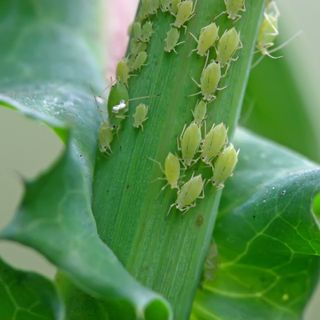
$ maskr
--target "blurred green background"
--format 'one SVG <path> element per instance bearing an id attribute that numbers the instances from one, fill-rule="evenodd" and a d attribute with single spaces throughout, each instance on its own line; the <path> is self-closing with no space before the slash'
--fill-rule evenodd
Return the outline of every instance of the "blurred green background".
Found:
<path id="1" fill-rule="evenodd" d="M 266 61 L 259 71 L 255 69 L 250 85 L 249 94 L 246 98 L 242 121 L 243 124 L 282 143 L 292 147 L 310 157 L 315 161 L 320 162 L 320 91 L 318 87 L 320 80 L 320 44 L 318 34 L 320 27 L 319 15 L 320 9 L 320 2 L 313 0 L 306 1 L 296 0 L 278 0 L 281 13 L 281 19 L 280 32 L 284 41 L 301 30 L 302 34 L 287 46 L 284 52 L 284 61 Z M 35 177 L 52 163 L 62 151 L 63 145 L 50 129 L 43 125 L 24 118 L 20 114 L 0 107 L 0 229 L 10 220 L 21 198 L 23 191 L 21 177 L 29 179 Z M 55 268 L 39 255 L 31 250 L 11 243 L 2 241 L 0 245 L 0 255 L 11 264 L 24 269 L 37 271 L 52 278 L 55 272 Z M 287 68 L 287 64 L 295 64 L 295 71 L 292 75 L 294 82 L 289 84 L 294 89 L 297 85 L 301 90 L 301 96 L 288 95 L 289 86 L 283 94 L 283 89 L 287 84 L 284 78 L 277 81 L 283 81 L 282 85 L 276 85 L 277 91 L 269 85 L 259 89 L 254 87 L 256 82 L 254 78 L 264 76 L 263 69 L 270 71 L 273 67 L 276 73 L 279 68 Z M 307 311 L 305 318 L 309 320 L 319 319 L 316 314 L 320 311 L 320 306 L 316 304 L 320 299 L 320 291 L 315 296 Z M 270 104 L 270 111 L 259 102 L 258 98 Z M 250 89 L 260 92 L 255 97 L 251 97 Z M 265 121 L 260 125 L 260 118 L 270 119 L 270 125 Z M 303 109 L 290 108 L 294 104 L 306 107 Z M 310 123 L 302 123 L 302 118 L 310 118 Z M 274 100 L 281 101 L 280 105 L 273 103 Z M 295 135 L 289 134 L 296 128 Z"/>

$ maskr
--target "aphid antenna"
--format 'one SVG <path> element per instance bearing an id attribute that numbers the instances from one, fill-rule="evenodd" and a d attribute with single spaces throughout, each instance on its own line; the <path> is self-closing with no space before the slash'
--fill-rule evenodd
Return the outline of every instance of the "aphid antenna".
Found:
<path id="1" fill-rule="evenodd" d="M 158 95 L 146 96 L 139 97 L 133 98 L 132 98 L 128 100 L 129 102 L 134 101 L 138 101 L 144 99 L 150 99 L 155 98 L 160 96 L 160 94 L 156 94 Z"/>
<path id="2" fill-rule="evenodd" d="M 267 51 L 271 54 L 275 52 L 280 50 L 285 47 L 294 40 L 300 36 L 304 32 L 301 30 L 297 32 L 283 43 L 269 51 Z"/>
<path id="3" fill-rule="evenodd" d="M 223 15 L 227 13 L 227 11 L 223 11 L 215 17 L 214 20 L 215 21 Z"/>

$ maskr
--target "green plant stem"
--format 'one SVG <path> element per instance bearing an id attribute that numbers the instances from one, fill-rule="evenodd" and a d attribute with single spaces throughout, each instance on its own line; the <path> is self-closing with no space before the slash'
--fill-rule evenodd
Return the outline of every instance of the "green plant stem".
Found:
<path id="1" fill-rule="evenodd" d="M 222 0 L 216 1 L 198 1 L 194 17 L 188 22 L 188 33 L 180 32 L 185 43 L 177 48 L 178 54 L 164 52 L 164 40 L 173 20 L 171 16 L 160 13 L 153 19 L 155 33 L 148 48 L 148 63 L 137 76 L 131 78 L 129 85 L 131 98 L 149 95 L 157 97 L 144 101 L 150 105 L 149 119 L 145 124 L 143 132 L 132 128 L 132 117 L 135 107 L 139 102 L 131 103 L 129 116 L 112 147 L 114 153 L 108 158 L 101 156 L 97 159 L 95 175 L 93 207 L 99 233 L 103 240 L 108 244 L 131 273 L 142 282 L 161 293 L 172 303 L 176 319 L 187 319 L 210 241 L 219 203 L 221 192 L 216 192 L 213 187 L 207 186 L 205 199 L 197 202 L 197 206 L 183 216 L 174 209 L 168 217 L 167 213 L 170 206 L 175 200 L 176 193 L 168 188 L 163 192 L 159 191 L 165 182 L 152 182 L 162 175 L 159 167 L 147 158 L 151 157 L 162 163 L 169 151 L 177 152 L 176 140 L 185 124 L 192 121 L 192 111 L 199 97 L 188 97 L 199 90 L 191 80 L 193 76 L 198 82 L 206 59 L 190 53 L 196 46 L 189 33 L 198 34 L 201 28 L 207 25 L 224 9 Z M 255 41 L 263 7 L 264 0 L 247 0 L 247 10 L 240 21 L 236 23 L 236 28 L 241 31 L 243 47 L 238 53 L 239 57 L 238 61 L 233 63 L 227 76 L 222 81 L 220 86 L 229 86 L 219 93 L 216 101 L 209 105 L 207 127 L 223 121 L 228 127 L 231 136 L 238 119 L 252 59 Z M 234 25 L 225 17 L 221 17 L 217 22 L 220 26 L 220 32 Z"/>

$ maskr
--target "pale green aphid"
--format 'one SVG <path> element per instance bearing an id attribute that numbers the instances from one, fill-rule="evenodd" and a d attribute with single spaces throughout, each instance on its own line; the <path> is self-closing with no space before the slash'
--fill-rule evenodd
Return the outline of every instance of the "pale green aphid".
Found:
<path id="1" fill-rule="evenodd" d="M 199 84 L 193 79 L 194 82 L 198 85 L 201 90 L 201 91 L 195 94 L 191 95 L 192 96 L 197 95 L 201 93 L 203 96 L 204 100 L 209 102 L 216 98 L 215 93 L 218 90 L 222 90 L 222 88 L 218 88 L 218 85 L 220 81 L 221 77 L 221 70 L 220 63 L 215 63 L 217 62 L 213 61 L 207 67 L 206 66 L 202 72 L 200 80 L 200 84 Z"/>
<path id="2" fill-rule="evenodd" d="M 133 127 L 137 128 L 141 128 L 143 131 L 143 123 L 148 119 L 147 116 L 149 108 L 149 107 L 144 104 L 139 104 L 136 108 L 135 112 L 133 116 L 134 121 L 133 123 Z"/>
<path id="3" fill-rule="evenodd" d="M 178 10 L 175 16 L 176 18 L 175 22 L 173 24 L 174 27 L 179 28 L 181 27 L 188 21 L 192 18 L 194 14 L 194 10 L 193 1 L 191 0 L 187 0 L 180 2 L 178 5 Z"/>
<path id="4" fill-rule="evenodd" d="M 168 185 L 173 189 L 179 189 L 178 182 L 179 182 L 180 174 L 180 162 L 177 156 L 173 155 L 170 151 L 165 160 L 164 166 L 164 170 L 159 162 L 158 162 L 150 158 L 152 161 L 158 164 L 165 177 L 163 178 L 157 178 L 161 180 L 163 179 L 167 181 L 166 185 L 161 188 L 161 190 L 164 190 Z"/>
<path id="5" fill-rule="evenodd" d="M 142 32 L 142 30 L 141 23 L 139 22 L 134 22 L 129 28 L 129 34 L 132 35 L 133 39 L 138 40 L 140 40 Z"/>
<path id="6" fill-rule="evenodd" d="M 134 40 L 131 44 L 130 49 L 130 55 L 131 55 L 135 58 L 139 53 L 140 52 L 145 51 L 147 49 L 147 45 L 146 43 Z M 134 59 L 130 58 L 131 61 Z"/>
<path id="7" fill-rule="evenodd" d="M 148 17 L 149 16 L 157 13 L 157 9 L 158 9 L 160 5 L 160 1 L 158 0 L 142 0 L 141 3 L 141 7 L 139 15 L 142 20 Z"/>
<path id="8" fill-rule="evenodd" d="M 205 120 L 207 111 L 207 104 L 205 101 L 201 100 L 196 106 L 193 112 L 194 122 L 199 126 L 201 126 L 203 121 Z"/>
<path id="9" fill-rule="evenodd" d="M 99 130 L 98 140 L 99 144 L 99 148 L 100 152 L 108 155 L 108 154 L 112 152 L 111 148 L 111 144 L 113 140 L 113 129 L 109 124 L 108 122 L 103 122 Z"/>
<path id="10" fill-rule="evenodd" d="M 129 61 L 129 65 L 130 71 L 134 71 L 139 70 L 144 66 L 148 56 L 146 52 L 144 51 L 140 51 L 137 55 L 136 57 Z"/>
<path id="11" fill-rule="evenodd" d="M 126 59 L 123 59 L 118 62 L 116 70 L 116 76 L 117 80 L 123 83 L 127 86 L 128 86 L 129 73 L 129 69 L 128 62 Z"/>
<path id="12" fill-rule="evenodd" d="M 233 61 L 237 60 L 237 58 L 233 58 L 234 55 L 237 50 L 242 48 L 242 44 L 240 39 L 240 35 L 235 28 L 233 28 L 229 30 L 226 30 L 220 39 L 218 43 L 217 53 L 217 57 L 216 59 L 221 65 L 221 67 L 228 66 L 229 66 L 230 62 Z"/>
<path id="13" fill-rule="evenodd" d="M 176 15 L 178 11 L 178 7 L 182 0 L 171 0 L 171 2 L 170 11 L 172 15 Z"/>
<path id="14" fill-rule="evenodd" d="M 197 175 L 199 176 L 192 176 L 189 181 L 186 182 L 177 193 L 177 197 L 176 202 L 171 205 L 169 209 L 168 214 L 173 207 L 184 213 L 185 213 L 191 208 L 196 206 L 196 200 L 199 198 L 204 198 L 204 195 L 200 195 L 203 194 L 204 190 L 204 180 L 203 180 L 201 175 Z"/>
<path id="15" fill-rule="evenodd" d="M 143 24 L 140 39 L 143 43 L 144 42 L 148 43 L 149 42 L 152 35 L 154 31 L 153 30 L 153 26 L 152 22 L 148 21 Z"/>
<path id="16" fill-rule="evenodd" d="M 278 27 L 278 22 L 280 14 L 275 2 L 271 1 L 266 8 L 264 13 L 264 17 L 263 21 L 259 30 L 257 41 L 257 48 L 261 53 L 262 55 L 266 55 L 271 56 L 268 49 L 272 47 L 276 38 L 279 34 Z"/>
<path id="17" fill-rule="evenodd" d="M 238 161 L 238 155 L 239 151 L 236 151 L 233 145 L 231 144 L 226 148 L 225 148 L 219 156 L 215 163 L 213 174 L 213 182 L 215 186 L 221 188 L 224 186 L 224 182 L 231 176 L 232 176 L 233 172 Z"/>
<path id="18" fill-rule="evenodd" d="M 226 7 L 226 11 L 228 15 L 228 18 L 232 20 L 237 20 L 241 18 L 240 11 L 244 12 L 246 11 L 245 4 L 245 0 L 224 0 Z"/>
<path id="19" fill-rule="evenodd" d="M 171 2 L 173 1 L 170 0 L 160 0 L 160 4 L 162 12 L 166 12 L 170 11 L 171 6 Z"/>
<path id="20" fill-rule="evenodd" d="M 201 158 L 204 163 L 211 165 L 212 160 L 219 154 L 222 149 L 226 144 L 228 139 L 227 136 L 227 130 L 224 124 L 220 123 L 219 125 L 215 126 L 213 125 L 209 132 L 208 132 L 203 140 L 201 150 Z"/>
<path id="21" fill-rule="evenodd" d="M 164 50 L 167 52 L 169 52 L 173 51 L 176 53 L 175 47 L 183 43 L 184 42 L 178 42 L 180 37 L 180 33 L 178 29 L 172 27 L 167 33 L 167 35 L 165 41 L 165 46 Z"/>
<path id="22" fill-rule="evenodd" d="M 199 37 L 199 39 L 197 39 L 194 35 L 190 33 L 197 43 L 198 44 L 196 49 L 192 51 L 196 51 L 198 55 L 203 56 L 205 56 L 210 48 L 213 47 L 219 36 L 218 34 L 219 30 L 219 27 L 214 23 L 212 23 L 207 26 L 201 29 Z"/>
<path id="23" fill-rule="evenodd" d="M 193 122 L 186 128 L 184 127 L 180 137 L 180 145 L 181 143 L 180 147 L 178 142 L 178 147 L 181 151 L 182 157 L 182 161 L 185 167 L 192 165 L 193 163 L 197 161 L 198 160 L 194 158 L 199 149 L 201 141 L 201 130 L 199 126 L 194 122 Z"/>

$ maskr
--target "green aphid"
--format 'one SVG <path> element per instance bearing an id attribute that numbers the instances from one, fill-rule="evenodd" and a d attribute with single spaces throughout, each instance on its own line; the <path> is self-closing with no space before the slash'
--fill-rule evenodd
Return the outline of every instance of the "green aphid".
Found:
<path id="1" fill-rule="evenodd" d="M 201 100 L 196 106 L 193 112 L 192 113 L 194 118 L 194 122 L 199 126 L 201 126 L 203 121 L 205 120 L 207 111 L 207 104 L 205 101 Z"/>
<path id="2" fill-rule="evenodd" d="M 233 20 L 237 20 L 241 18 L 240 12 L 245 12 L 246 10 L 245 4 L 245 0 L 224 0 L 226 7 L 226 12 L 228 16 L 229 19 Z"/>
<path id="3" fill-rule="evenodd" d="M 204 163 L 211 165 L 212 160 L 218 156 L 221 151 L 228 141 L 227 130 L 224 124 L 220 123 L 219 125 L 215 126 L 213 125 L 209 132 L 208 132 L 203 140 L 201 150 L 201 158 Z"/>
<path id="4" fill-rule="evenodd" d="M 180 37 L 180 33 L 178 29 L 171 27 L 167 34 L 165 41 L 165 46 L 164 51 L 169 52 L 173 51 L 176 53 L 175 47 L 176 47 L 184 42 L 178 42 Z"/>
<path id="5" fill-rule="evenodd" d="M 146 51 L 147 47 L 147 43 L 141 42 L 142 41 L 133 40 L 130 45 L 130 58 L 131 64 L 132 62 L 140 52 Z M 130 65 L 130 62 L 129 63 Z"/>
<path id="6" fill-rule="evenodd" d="M 118 81 L 123 83 L 127 86 L 128 86 L 129 72 L 129 68 L 127 59 L 123 59 L 118 62 L 116 70 L 116 77 Z"/>
<path id="7" fill-rule="evenodd" d="M 114 130 L 111 125 L 107 122 L 103 122 L 99 130 L 98 140 L 99 144 L 99 148 L 100 152 L 107 155 L 111 153 L 112 152 L 111 148 L 111 144 L 113 140 Z"/>
<path id="8" fill-rule="evenodd" d="M 149 42 L 154 31 L 153 30 L 153 26 L 152 22 L 148 21 L 143 24 L 141 33 L 140 38 L 141 41 L 147 43 Z"/>
<path id="9" fill-rule="evenodd" d="M 135 58 L 134 56 L 132 60 L 130 58 L 129 65 L 130 71 L 138 71 L 144 66 L 146 61 L 147 61 L 148 56 L 146 52 L 144 51 L 140 51 Z"/>
<path id="10" fill-rule="evenodd" d="M 213 175 L 213 179 L 212 179 L 215 186 L 219 188 L 223 188 L 224 184 L 227 179 L 233 175 L 233 172 L 238 161 L 238 157 L 239 151 L 236 151 L 233 145 L 231 144 L 226 148 L 225 148 L 219 156 L 215 163 L 214 168 Z"/>
<path id="11" fill-rule="evenodd" d="M 107 104 L 108 112 L 109 119 L 111 126 L 118 130 L 122 121 L 127 117 L 127 113 L 129 108 L 129 95 L 128 90 L 125 84 L 121 82 L 118 82 L 112 86 L 109 95 Z"/>
<path id="12" fill-rule="evenodd" d="M 229 30 L 226 30 L 220 39 L 218 43 L 217 54 L 217 59 L 216 59 L 220 64 L 222 68 L 226 66 L 228 67 L 229 66 L 231 61 L 234 61 L 238 59 L 233 57 L 235 56 L 234 55 L 237 50 L 242 48 L 242 44 L 240 39 L 240 35 L 235 28 L 233 28 Z"/>
<path id="13" fill-rule="evenodd" d="M 175 16 L 178 12 L 178 7 L 182 0 L 171 0 L 170 9 L 170 13 Z"/>
<path id="14" fill-rule="evenodd" d="M 195 7 L 192 0 L 187 0 L 180 2 L 178 5 L 178 11 L 175 16 L 176 18 L 175 22 L 173 24 L 174 27 L 179 28 L 181 27 L 193 17 L 194 13 Z"/>
<path id="15" fill-rule="evenodd" d="M 143 123 L 148 119 L 147 115 L 148 113 L 149 107 L 144 104 L 139 104 L 136 108 L 135 112 L 133 116 L 133 121 L 134 119 L 133 126 L 135 128 L 141 128 L 143 131 Z"/>
<path id="16" fill-rule="evenodd" d="M 173 1 L 170 0 L 160 0 L 160 5 L 162 12 L 166 12 L 170 11 L 171 6 L 171 2 Z"/>

